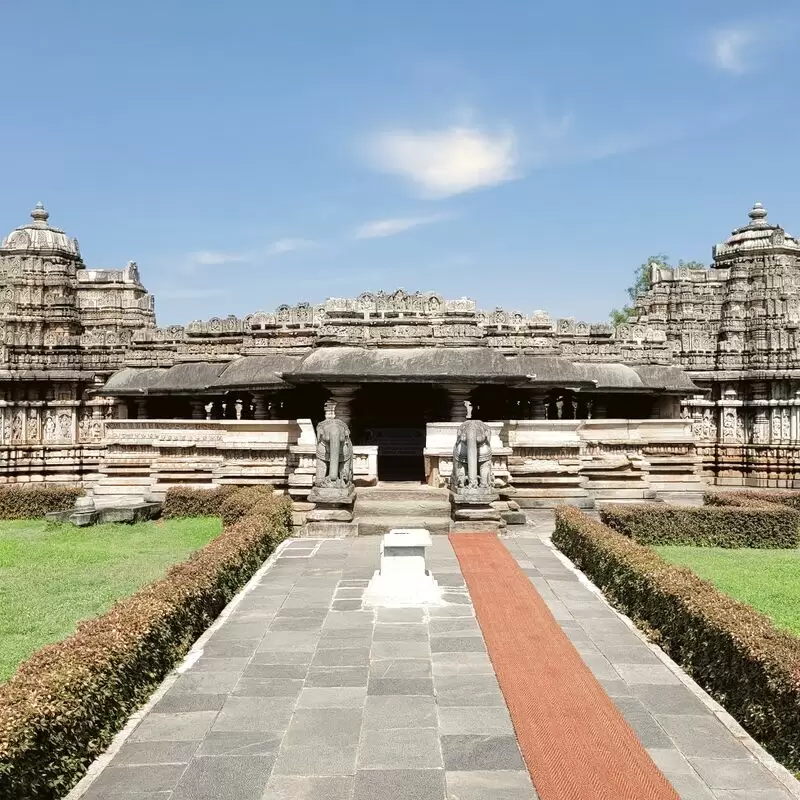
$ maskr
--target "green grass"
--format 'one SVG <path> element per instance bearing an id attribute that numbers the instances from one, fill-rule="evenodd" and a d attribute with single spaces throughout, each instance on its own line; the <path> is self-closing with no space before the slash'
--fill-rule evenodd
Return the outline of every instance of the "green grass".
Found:
<path id="1" fill-rule="evenodd" d="M 778 627 L 800 635 L 800 549 L 785 550 L 753 549 L 727 549 L 704 547 L 674 546 L 660 546 L 653 548 L 669 562 L 689 567 L 698 575 L 708 580 L 725 593 L 755 608 L 770 617 Z"/>
<path id="2" fill-rule="evenodd" d="M 19 663 L 45 644 L 61 640 L 74 631 L 78 622 L 105 612 L 119 599 L 161 576 L 169 565 L 183 560 L 192 552 L 201 548 L 222 531 L 218 518 L 196 518 L 125 524 L 106 524 L 80 529 L 68 524 L 47 523 L 41 520 L 0 521 L 0 682 L 9 678 Z"/>

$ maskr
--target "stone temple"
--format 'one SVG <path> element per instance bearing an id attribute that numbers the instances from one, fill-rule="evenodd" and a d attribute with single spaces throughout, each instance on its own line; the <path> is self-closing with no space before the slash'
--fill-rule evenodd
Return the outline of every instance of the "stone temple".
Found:
<path id="1" fill-rule="evenodd" d="M 587 506 L 604 499 L 668 498 L 702 490 L 704 484 L 788 487 L 800 485 L 800 242 L 769 221 L 760 203 L 751 209 L 748 222 L 714 248 L 711 269 L 652 269 L 651 287 L 636 303 L 636 322 L 617 326 L 552 318 L 542 311 L 481 310 L 472 299 L 449 299 L 434 293 L 380 292 L 187 323 L 183 326 L 157 327 L 153 302 L 133 261 L 121 269 L 87 269 L 76 240 L 50 224 L 48 212 L 39 203 L 27 223 L 13 230 L 0 245 L 0 399 L 0 482 L 83 483 L 99 503 L 162 495 L 171 485 L 214 486 L 229 483 L 269 483 L 294 497 L 298 524 L 304 520 L 316 467 L 316 428 L 328 408 L 350 427 L 354 478 L 366 518 L 371 488 L 402 480 L 440 490 L 452 472 L 456 428 L 468 417 L 485 421 L 492 430 L 492 476 L 504 510 L 569 503 Z"/>

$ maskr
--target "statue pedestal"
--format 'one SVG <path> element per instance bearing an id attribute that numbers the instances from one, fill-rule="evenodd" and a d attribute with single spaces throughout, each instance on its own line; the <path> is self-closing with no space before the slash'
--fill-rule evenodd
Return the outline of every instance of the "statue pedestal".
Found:
<path id="1" fill-rule="evenodd" d="M 380 569 L 375 572 L 363 596 L 365 606 L 398 607 L 424 605 L 444 605 L 440 587 L 425 566 L 425 548 L 431 545 L 431 535 L 427 529 L 394 529 L 382 537 L 380 552 L 381 556 Z"/>
<path id="2" fill-rule="evenodd" d="M 457 532 L 496 532 L 505 527 L 505 522 L 502 518 L 500 512 L 491 505 L 499 499 L 499 495 L 494 489 L 480 488 L 468 488 L 455 492 L 451 492 L 450 497 L 453 521 L 450 531 Z"/>
<path id="3" fill-rule="evenodd" d="M 353 523 L 353 510 L 355 499 L 355 488 L 352 484 L 343 487 L 326 487 L 314 486 L 308 496 L 308 501 L 315 504 L 315 508 L 307 513 L 304 531 L 304 536 L 337 537 L 358 534 L 358 525 Z"/>

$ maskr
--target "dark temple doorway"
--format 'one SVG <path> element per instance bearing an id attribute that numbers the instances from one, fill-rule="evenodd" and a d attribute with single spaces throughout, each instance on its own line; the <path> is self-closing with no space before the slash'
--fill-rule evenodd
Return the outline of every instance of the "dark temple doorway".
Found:
<path id="1" fill-rule="evenodd" d="M 422 384 L 362 384 L 353 401 L 351 423 L 353 442 L 358 445 L 372 445 L 378 447 L 378 476 L 380 481 L 423 481 L 425 477 L 424 454 L 427 421 L 448 419 L 445 393 L 436 387 Z"/>

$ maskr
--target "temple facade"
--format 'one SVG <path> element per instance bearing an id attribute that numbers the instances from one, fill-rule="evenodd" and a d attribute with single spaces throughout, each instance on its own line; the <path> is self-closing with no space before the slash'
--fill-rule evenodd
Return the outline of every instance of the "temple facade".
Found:
<path id="1" fill-rule="evenodd" d="M 434 293 L 380 292 L 168 327 L 157 327 L 153 303 L 133 262 L 122 269 L 86 269 L 76 240 L 50 225 L 48 213 L 40 204 L 31 213 L 31 221 L 11 232 L 0 245 L 0 342 L 0 482 L 82 482 L 99 496 L 159 492 L 177 483 L 269 482 L 304 503 L 314 470 L 315 432 L 328 403 L 351 430 L 356 482 L 416 481 L 443 486 L 449 475 L 454 428 L 468 417 L 485 421 L 493 431 L 494 479 L 524 506 L 561 502 L 588 503 L 603 496 L 638 498 L 669 491 L 698 489 L 701 480 L 731 485 L 794 486 L 800 445 L 800 353 L 798 343 L 800 243 L 769 221 L 759 204 L 750 213 L 750 222 L 714 248 L 711 269 L 653 269 L 651 289 L 637 300 L 635 322 L 617 327 L 499 309 L 483 311 L 470 299 L 449 299 Z"/>

